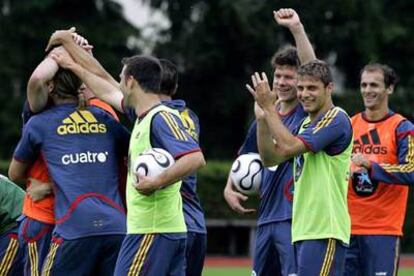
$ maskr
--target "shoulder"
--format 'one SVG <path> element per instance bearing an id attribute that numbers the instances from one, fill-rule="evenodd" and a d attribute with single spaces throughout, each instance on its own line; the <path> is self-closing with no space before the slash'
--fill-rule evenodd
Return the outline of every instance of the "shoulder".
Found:
<path id="1" fill-rule="evenodd" d="M 342 125 L 345 127 L 351 127 L 350 117 L 348 115 L 343 109 L 338 107 L 334 107 L 327 112 L 317 121 L 315 126 L 314 127 L 315 131 L 322 128 L 330 126 L 335 125 L 335 126 Z"/>

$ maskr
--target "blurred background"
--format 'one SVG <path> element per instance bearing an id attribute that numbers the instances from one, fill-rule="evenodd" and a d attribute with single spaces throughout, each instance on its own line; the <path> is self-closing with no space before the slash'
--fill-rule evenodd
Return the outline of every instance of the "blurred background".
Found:
<path id="1" fill-rule="evenodd" d="M 414 61 L 412 52 L 414 48 L 414 17 L 410 16 L 414 9 L 414 2 L 410 0 L 329 0 L 307 1 L 294 0 L 276 1 L 252 0 L 182 0 L 172 1 L 156 0 L 152 1 L 126 0 L 36 0 L 26 1 L 0 0 L 0 128 L 0 173 L 5 173 L 14 148 L 19 139 L 21 124 L 20 114 L 26 93 L 26 84 L 32 71 L 45 56 L 44 49 L 51 33 L 57 29 L 66 29 L 73 26 L 94 45 L 94 55 L 114 77 L 119 75 L 122 57 L 143 53 L 169 59 L 178 65 L 180 72 L 178 97 L 186 100 L 188 105 L 199 114 L 201 126 L 201 144 L 209 164 L 199 173 L 199 189 L 209 226 L 208 254 L 215 255 L 248 256 L 253 236 L 255 216 L 238 216 L 229 210 L 222 196 L 228 171 L 253 117 L 253 101 L 244 87 L 256 69 L 272 75 L 270 59 L 279 46 L 294 42 L 289 32 L 274 22 L 272 11 L 285 7 L 294 8 L 298 13 L 319 58 L 328 61 L 334 69 L 336 86 L 334 102 L 352 114 L 362 110 L 362 103 L 359 91 L 359 73 L 364 64 L 371 62 L 387 63 L 396 70 L 402 79 L 391 99 L 391 108 L 412 120 L 413 114 Z M 414 252 L 414 202 L 411 194 L 402 247 L 404 253 Z M 252 198 L 246 203 L 251 206 L 257 205 L 258 199 Z"/>

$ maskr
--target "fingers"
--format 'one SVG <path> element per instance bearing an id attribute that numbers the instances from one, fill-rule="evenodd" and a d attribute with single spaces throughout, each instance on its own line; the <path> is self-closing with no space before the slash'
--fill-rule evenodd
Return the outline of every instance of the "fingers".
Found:
<path id="1" fill-rule="evenodd" d="M 67 30 L 70 32 L 76 32 L 76 27 L 72 26 L 72 27 Z"/>
<path id="2" fill-rule="evenodd" d="M 254 89 L 248 84 L 246 84 L 246 86 L 247 90 L 251 93 L 254 98 L 256 98 L 256 93 Z"/>

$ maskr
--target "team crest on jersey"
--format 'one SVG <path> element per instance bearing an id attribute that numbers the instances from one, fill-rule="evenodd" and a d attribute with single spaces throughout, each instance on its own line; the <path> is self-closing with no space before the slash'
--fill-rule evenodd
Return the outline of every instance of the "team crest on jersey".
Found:
<path id="1" fill-rule="evenodd" d="M 354 140 L 353 153 L 360 153 L 370 155 L 386 155 L 388 151 L 387 152 L 387 147 L 383 146 L 381 146 L 381 142 L 377 129 L 373 129 L 368 132 L 368 133 L 361 135 L 358 139 Z"/>
<path id="2" fill-rule="evenodd" d="M 66 118 L 62 121 L 62 125 L 58 126 L 57 131 L 58 135 L 81 134 L 97 134 L 106 133 L 107 131 L 106 125 L 102 123 L 99 123 L 91 112 L 87 110 L 77 110 L 71 114 Z"/>
<path id="3" fill-rule="evenodd" d="M 301 176 L 304 164 L 304 157 L 303 155 L 299 155 L 301 156 L 297 156 L 294 160 L 295 164 L 295 173 L 294 178 L 295 176 L 295 181 L 298 181 L 299 177 Z"/>
<path id="4" fill-rule="evenodd" d="M 372 181 L 369 176 L 367 171 L 366 170 L 362 170 L 360 171 L 354 172 L 352 175 L 352 186 L 355 192 L 358 196 L 365 197 L 369 196 L 375 193 L 376 190 L 378 186 L 378 184 L 376 181 Z"/>

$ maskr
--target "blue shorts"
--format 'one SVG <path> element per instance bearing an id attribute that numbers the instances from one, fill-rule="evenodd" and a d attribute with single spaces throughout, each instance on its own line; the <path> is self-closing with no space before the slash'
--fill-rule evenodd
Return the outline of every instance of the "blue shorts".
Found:
<path id="1" fill-rule="evenodd" d="M 21 248 L 20 247 L 17 235 L 17 228 L 8 231 L 0 236 L 0 275 L 19 276 L 23 275 L 23 264 L 24 262 Z"/>
<path id="2" fill-rule="evenodd" d="M 253 268 L 255 275 L 261 276 L 264 275 L 295 275 L 297 269 L 295 256 L 294 252 L 294 248 L 291 241 L 291 221 L 274 222 L 259 226 L 256 235 L 256 242 L 254 250 Z"/>
<path id="3" fill-rule="evenodd" d="M 398 272 L 399 257 L 400 249 L 400 238 L 397 236 L 373 235 L 352 235 L 349 249 L 347 249 L 345 267 L 345 275 L 353 276 L 364 275 L 396 275 Z"/>
<path id="4" fill-rule="evenodd" d="M 186 253 L 186 267 L 185 276 L 201 276 L 204 264 L 205 255 L 206 251 L 206 246 L 207 238 L 206 234 L 191 232 L 187 232 Z"/>
<path id="5" fill-rule="evenodd" d="M 104 235 L 100 236 L 94 236 L 70 240 L 65 240 L 62 238 L 57 236 L 53 236 L 48 255 L 43 267 L 42 276 L 55 275 L 89 275 L 112 276 L 114 272 L 117 257 L 123 240 L 125 236 L 123 235 Z"/>
<path id="6" fill-rule="evenodd" d="M 347 248 L 342 242 L 335 239 L 323 239 L 319 240 L 307 240 L 295 242 L 295 252 L 298 268 L 297 276 L 342 276 L 344 270 L 345 256 Z"/>
<path id="7" fill-rule="evenodd" d="M 119 254 L 114 275 L 119 276 L 133 275 L 135 276 L 142 275 L 159 276 L 157 275 L 181 276 L 185 276 L 185 257 L 186 237 L 185 233 L 181 234 L 128 234 L 122 244 L 121 250 Z M 175 238 L 175 235 L 182 236 L 179 238 Z"/>
<path id="8" fill-rule="evenodd" d="M 52 233 L 54 225 L 45 223 L 32 219 L 26 216 L 21 222 L 19 229 L 19 240 L 22 246 L 24 262 L 24 275 L 40 275 L 44 261 L 47 255 L 51 241 Z"/>

